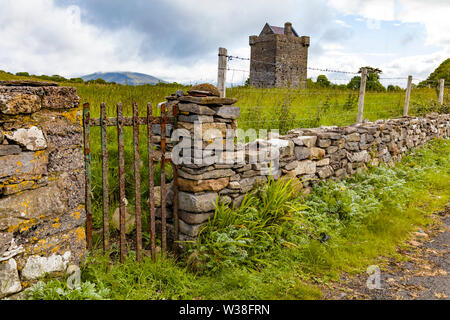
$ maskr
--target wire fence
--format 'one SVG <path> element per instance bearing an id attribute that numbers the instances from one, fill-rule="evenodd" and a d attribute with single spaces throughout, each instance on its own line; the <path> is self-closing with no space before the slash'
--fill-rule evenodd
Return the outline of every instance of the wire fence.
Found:
<path id="1" fill-rule="evenodd" d="M 450 99 L 447 89 L 450 84 L 442 84 L 443 80 L 422 79 L 418 77 L 404 76 L 394 76 L 373 74 L 362 75 L 363 68 L 357 71 L 343 70 L 334 67 L 298 66 L 288 63 L 257 60 L 239 56 L 226 54 L 226 63 L 221 65 L 219 60 L 219 70 L 225 70 L 227 85 L 225 96 L 239 99 L 237 104 L 241 109 L 241 113 L 238 123 L 240 128 L 245 129 L 251 128 L 258 129 L 278 129 L 282 134 L 294 128 L 301 127 L 313 127 L 335 125 L 346 125 L 367 120 L 373 121 L 379 119 L 398 117 L 405 115 L 416 116 L 434 111 L 447 113 Z M 275 69 L 289 74 L 290 70 L 295 70 L 292 74 L 307 70 L 325 73 L 328 77 L 321 83 L 315 82 L 310 79 L 304 79 L 304 84 L 297 87 L 287 85 L 283 87 L 256 87 L 250 86 L 250 74 L 275 72 Z M 356 118 L 361 111 L 362 119 Z M 254 65 L 250 73 L 250 64 Z"/>

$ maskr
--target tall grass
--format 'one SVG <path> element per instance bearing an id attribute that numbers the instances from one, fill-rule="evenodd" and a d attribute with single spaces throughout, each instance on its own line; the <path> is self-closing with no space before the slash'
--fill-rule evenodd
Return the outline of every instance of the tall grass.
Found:
<path id="1" fill-rule="evenodd" d="M 241 87 L 236 87 L 227 91 L 228 96 L 238 99 L 238 104 L 241 108 L 241 115 L 237 123 L 241 129 L 279 129 L 282 135 L 293 128 L 327 126 L 335 125 L 342 126 L 355 123 L 358 106 L 358 100 L 359 92 L 354 90 L 336 89 L 260 89 Z M 405 91 L 389 92 L 374 92 L 368 91 L 365 96 L 364 113 L 364 118 L 371 121 L 402 116 L 405 98 Z M 421 88 L 412 90 L 409 115 L 423 115 L 424 106 L 430 106 L 437 103 L 437 96 L 435 90 L 430 88 Z M 443 100 L 447 106 L 450 102 L 450 96 L 447 91 Z M 435 108 L 429 108 L 428 112 L 439 111 Z"/>

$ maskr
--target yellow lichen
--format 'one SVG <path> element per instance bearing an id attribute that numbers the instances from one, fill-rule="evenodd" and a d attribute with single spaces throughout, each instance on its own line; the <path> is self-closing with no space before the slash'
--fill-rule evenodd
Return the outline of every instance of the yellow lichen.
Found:
<path id="1" fill-rule="evenodd" d="M 71 213 L 71 218 L 72 216 L 75 220 L 79 220 L 81 215 L 79 211 L 76 211 Z"/>
<path id="2" fill-rule="evenodd" d="M 77 236 L 77 239 L 81 241 L 82 240 L 85 238 L 85 232 L 83 228 L 82 227 L 78 227 L 80 228 L 75 229 L 74 233 L 75 232 Z"/>
<path id="3" fill-rule="evenodd" d="M 78 109 L 73 109 L 75 110 L 67 111 L 63 112 L 61 115 L 72 123 L 76 123 L 79 122 L 81 117 L 78 116 Z M 81 125 L 81 122 L 80 123 Z"/>

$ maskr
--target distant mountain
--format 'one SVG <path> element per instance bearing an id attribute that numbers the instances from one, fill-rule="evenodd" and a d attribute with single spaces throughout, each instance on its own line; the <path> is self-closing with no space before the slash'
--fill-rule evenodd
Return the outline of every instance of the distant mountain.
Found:
<path id="1" fill-rule="evenodd" d="M 83 76 L 81 78 L 86 81 L 91 80 L 95 80 L 100 78 L 108 82 L 113 82 L 121 84 L 135 85 L 152 84 L 156 84 L 160 82 L 164 83 L 166 82 L 150 75 L 140 73 L 132 72 L 99 72 Z"/>

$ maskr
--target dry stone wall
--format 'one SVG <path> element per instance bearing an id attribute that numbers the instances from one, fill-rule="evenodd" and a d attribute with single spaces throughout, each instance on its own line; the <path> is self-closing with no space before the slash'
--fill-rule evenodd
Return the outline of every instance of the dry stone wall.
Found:
<path id="1" fill-rule="evenodd" d="M 84 187 L 81 114 L 76 88 L 58 87 L 55 83 L 0 81 L 0 299 L 19 292 L 45 274 L 62 274 L 69 264 L 78 264 L 85 252 L 85 241 L 84 224 L 85 220 L 84 203 Z"/>
<path id="2" fill-rule="evenodd" d="M 299 179 L 304 187 L 303 192 L 308 193 L 312 184 L 325 179 L 340 179 L 365 169 L 368 165 L 391 164 L 399 160 L 404 152 L 422 144 L 435 137 L 450 137 L 450 114 L 431 114 L 425 117 L 408 117 L 370 122 L 343 127 L 335 126 L 292 130 L 286 135 L 264 140 L 258 140 L 245 144 L 235 143 L 237 122 L 239 115 L 239 107 L 233 106 L 236 100 L 214 97 L 175 96 L 169 97 L 171 106 L 177 104 L 181 113 L 177 127 L 187 131 L 178 135 L 186 139 L 171 138 L 175 144 L 172 156 L 178 161 L 180 222 L 181 240 L 194 240 L 202 226 L 213 216 L 217 201 L 222 201 L 238 207 L 247 193 L 257 184 L 266 182 L 269 176 L 274 178 L 287 177 Z"/>

